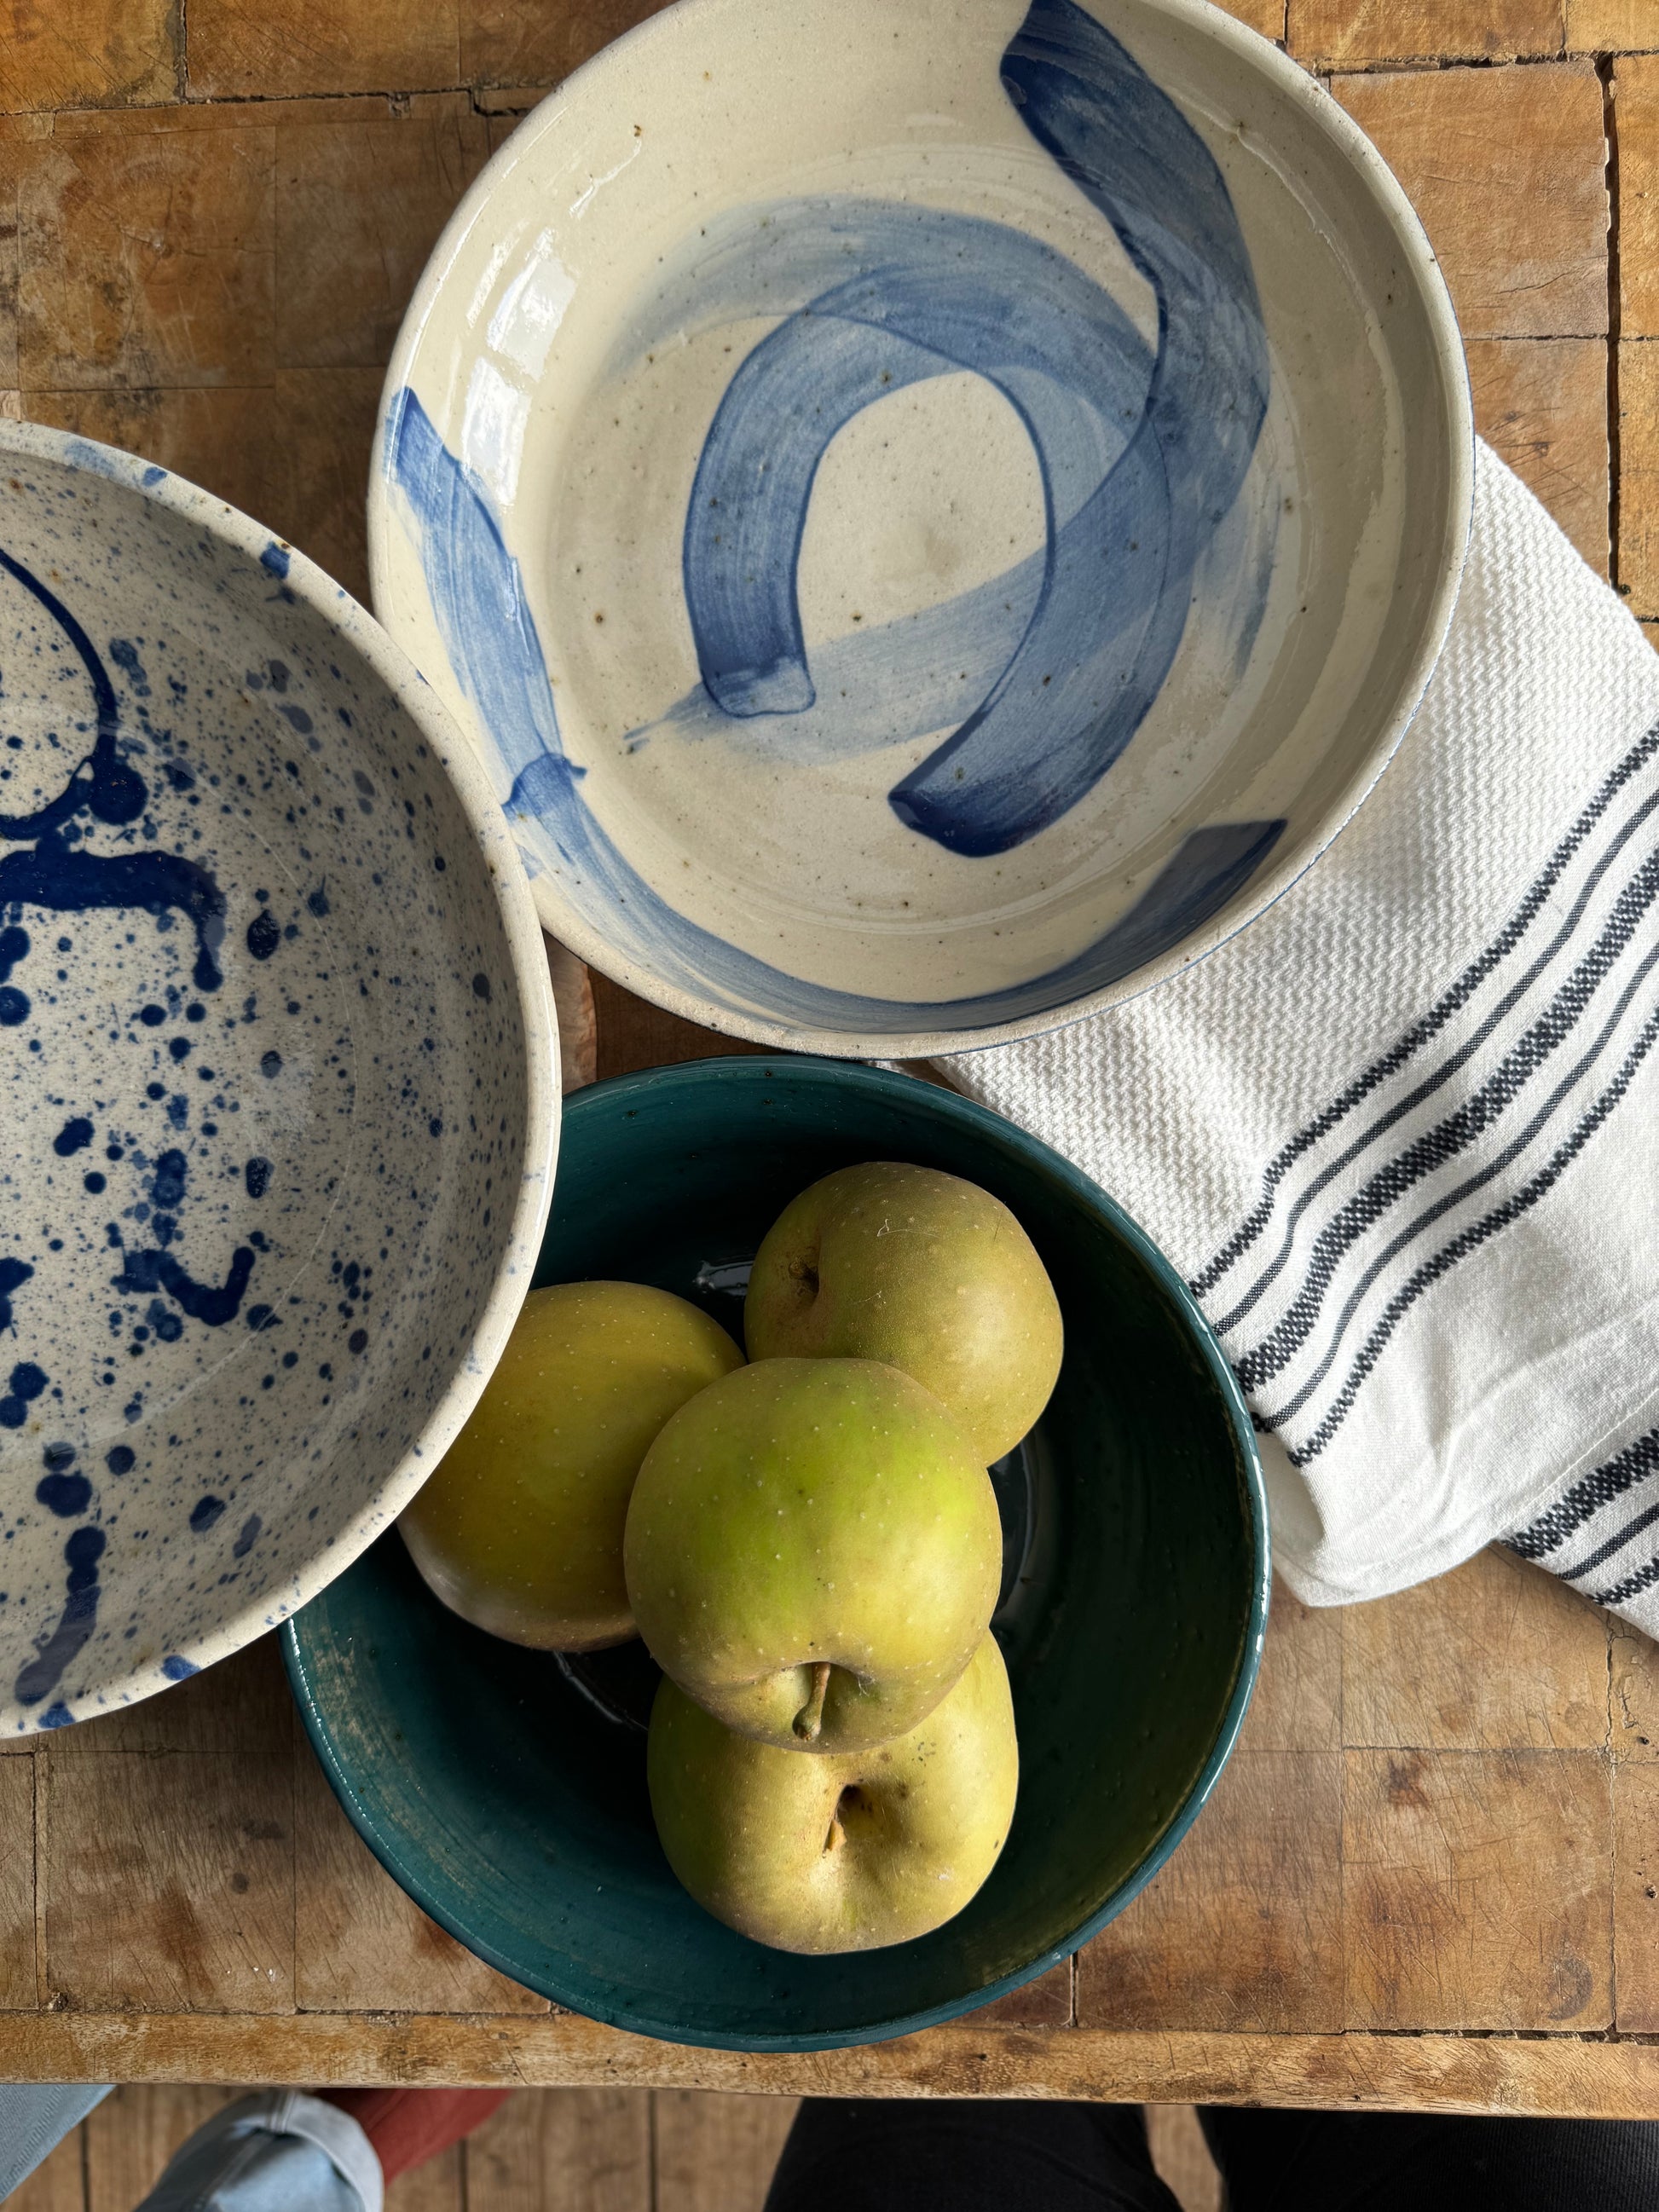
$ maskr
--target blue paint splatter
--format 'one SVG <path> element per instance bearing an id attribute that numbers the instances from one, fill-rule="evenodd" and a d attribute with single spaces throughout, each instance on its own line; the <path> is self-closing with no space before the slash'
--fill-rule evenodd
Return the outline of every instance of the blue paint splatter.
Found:
<path id="1" fill-rule="evenodd" d="M 56 1516 L 64 1518 L 77 1518 L 87 1510 L 92 1494 L 92 1485 L 85 1476 L 77 1474 L 50 1474 L 42 1477 L 36 1486 L 35 1498 Z"/>
<path id="2" fill-rule="evenodd" d="M 256 1200 L 264 1197 L 269 1186 L 271 1171 L 271 1163 L 263 1157 L 257 1156 L 248 1158 L 245 1167 L 245 1183 L 249 1197 Z"/>
<path id="3" fill-rule="evenodd" d="M 130 1472 L 136 1462 L 136 1455 L 131 1448 L 125 1445 L 118 1445 L 112 1448 L 106 1455 L 105 1464 L 111 1474 L 119 1476 Z"/>
<path id="4" fill-rule="evenodd" d="M 11 1294 L 33 1276 L 34 1270 L 32 1265 L 12 1257 L 0 1258 L 0 1330 L 10 1328 L 14 1320 Z"/>
<path id="5" fill-rule="evenodd" d="M 156 1249 L 123 1251 L 123 1270 L 111 1280 L 113 1287 L 129 1292 L 166 1291 L 188 1316 L 212 1327 L 221 1327 L 236 1316 L 252 1276 L 256 1255 L 251 1248 L 239 1245 L 234 1251 L 229 1273 L 222 1286 L 199 1282 L 167 1249 L 177 1231 L 172 1210 L 181 1204 L 186 1188 L 187 1168 L 184 1152 L 171 1148 L 159 1156 L 149 1188 L 155 1208 L 149 1224 Z M 157 1334 L 167 1334 L 157 1322 Z"/>
<path id="6" fill-rule="evenodd" d="M 0 1427 L 21 1429 L 27 1420 L 27 1406 L 41 1396 L 48 1387 L 50 1378 L 35 1363 L 25 1361 L 16 1364 L 12 1368 L 6 1393 L 0 1396 Z"/>
<path id="7" fill-rule="evenodd" d="M 193 1278 L 168 1251 L 155 1249 L 127 1252 L 123 1273 L 112 1279 L 112 1286 L 125 1291 L 139 1293 L 163 1290 L 173 1297 L 188 1316 L 211 1327 L 222 1326 L 236 1316 L 252 1275 L 255 1257 L 252 1249 L 240 1245 L 235 1249 L 224 1285 L 203 1284 Z"/>
<path id="8" fill-rule="evenodd" d="M 88 1118 L 77 1116 L 67 1121 L 52 1143 L 54 1152 L 62 1158 L 70 1157 L 89 1144 L 94 1135 L 94 1125 Z"/>
<path id="9" fill-rule="evenodd" d="M 104 1531 L 89 1527 L 76 1530 L 64 1547 L 64 1558 L 70 1570 L 66 1584 L 66 1601 L 58 1625 L 17 1675 L 13 1693 L 19 1705 L 37 1704 L 58 1686 L 64 1669 L 86 1644 L 95 1624 L 100 1594 L 98 1567 L 106 1546 Z M 51 1725 L 64 1724 L 52 1717 L 58 1707 L 43 1717 Z"/>
<path id="10" fill-rule="evenodd" d="M 260 1516 L 256 1513 L 248 1516 L 242 1526 L 232 1547 L 232 1557 L 238 1559 L 245 1558 L 252 1549 L 261 1531 L 262 1522 Z"/>
<path id="11" fill-rule="evenodd" d="M 170 1654 L 161 1661 L 161 1669 L 169 1681 L 176 1683 L 188 1679 L 200 1671 L 198 1665 L 180 1655 Z"/>
<path id="12" fill-rule="evenodd" d="M 272 541 L 267 544 L 259 556 L 261 565 L 271 574 L 280 580 L 287 580 L 291 564 L 289 550 Z"/>
<path id="13" fill-rule="evenodd" d="M 246 935 L 249 953 L 257 960 L 266 961 L 277 949 L 281 941 L 280 927 L 269 911 L 262 909 L 249 924 Z"/>
<path id="14" fill-rule="evenodd" d="M 226 1509 L 224 1501 L 210 1494 L 205 1494 L 198 1500 L 189 1517 L 189 1524 L 193 1533 L 204 1534 L 211 1528 L 222 1516 Z"/>

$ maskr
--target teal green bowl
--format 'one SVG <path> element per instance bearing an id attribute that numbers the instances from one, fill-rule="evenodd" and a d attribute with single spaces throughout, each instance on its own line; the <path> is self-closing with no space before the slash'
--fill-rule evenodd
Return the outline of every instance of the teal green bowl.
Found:
<path id="1" fill-rule="evenodd" d="M 1052 1276 L 1066 1318 L 1066 1356 L 1053 1401 L 1028 1443 L 994 1471 L 1005 1524 L 1004 1596 L 995 1623 L 1012 1680 L 1021 1754 L 1019 1798 L 1009 1842 L 988 1882 L 963 1914 L 925 1939 L 870 1953 L 804 1959 L 754 1944 L 708 1917 L 678 1886 L 658 1846 L 648 1808 L 638 1713 L 648 1686 L 641 1646 L 580 1665 L 491 1639 L 445 1611 L 420 1582 L 394 1532 L 283 1631 L 291 1685 L 323 1766 L 356 1826 L 391 1874 L 427 1912 L 478 1955 L 532 1990 L 604 2022 L 679 2043 L 746 2050 L 811 2050 L 882 2039 L 937 2024 L 1005 1994 L 1060 1960 L 1122 1909 L 1177 1847 L 1226 1760 L 1251 1692 L 1266 1620 L 1269 1568 L 1264 1492 L 1249 1417 L 1221 1352 L 1173 1268 L 1104 1193 L 1043 1144 L 971 1103 L 918 1079 L 844 1062 L 735 1057 L 652 1070 L 596 1085 L 567 1100 L 552 1215 L 536 1279 L 636 1279 L 694 1298 L 738 1334 L 745 1264 L 786 1200 L 831 1169 L 869 1158 L 908 1159 L 969 1177 L 1003 1198 L 1026 1227 Z"/>

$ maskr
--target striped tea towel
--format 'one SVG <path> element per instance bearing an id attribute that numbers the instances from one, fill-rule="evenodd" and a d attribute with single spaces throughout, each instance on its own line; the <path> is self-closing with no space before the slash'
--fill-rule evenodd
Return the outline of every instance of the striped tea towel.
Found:
<path id="1" fill-rule="evenodd" d="M 1375 1597 L 1447 1570 L 1497 1536 L 1659 1635 L 1659 657 L 1516 477 L 1480 447 L 1470 556 L 1447 646 L 1416 720 L 1375 792 L 1328 851 L 1270 911 L 1209 957 L 1128 1006 L 1039 1039 L 951 1059 L 949 1079 L 1058 1146 L 1115 1194 L 1185 1273 L 1235 1365 L 1261 1431 L 1278 1564 L 1297 1595 L 1321 1605 Z"/>

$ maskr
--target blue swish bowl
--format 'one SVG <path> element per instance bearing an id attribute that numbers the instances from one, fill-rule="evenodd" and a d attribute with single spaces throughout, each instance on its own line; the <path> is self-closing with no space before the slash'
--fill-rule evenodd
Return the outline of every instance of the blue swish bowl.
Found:
<path id="1" fill-rule="evenodd" d="M 460 204 L 416 292 L 388 373 L 369 499 L 374 605 L 469 732 L 509 818 L 545 926 L 611 975 L 678 1013 L 769 1045 L 897 1058 L 1010 1040 L 1121 1001 L 1200 957 L 1264 908 L 1318 855 L 1381 772 L 1425 689 L 1453 603 L 1468 532 L 1473 444 L 1463 360 L 1446 291 L 1419 224 L 1380 159 L 1339 106 L 1274 46 L 1194 0 L 679 0 L 579 70 L 513 133 Z"/>
<path id="2" fill-rule="evenodd" d="M 655 1672 L 638 1644 L 578 1662 L 494 1641 L 441 1608 L 392 1534 L 284 1628 L 290 1683 L 328 1778 L 368 1845 L 419 1905 L 475 1952 L 519 1982 L 592 2018 L 662 2039 L 723 2048 L 803 2051 L 872 2040 L 939 2023 L 1011 1990 L 1061 1960 L 1121 1910 L 1176 1850 L 1228 1758 L 1255 1678 L 1268 1599 L 1267 1528 L 1252 1428 L 1225 1360 L 1176 1273 L 1107 1195 L 1042 1143 L 956 1094 L 899 1074 L 822 1060 L 746 1058 L 662 1068 L 592 1086 L 567 1101 L 553 1217 L 535 1279 L 637 1279 L 693 1298 L 736 1333 L 748 1262 L 781 1206 L 817 1176 L 866 1158 L 914 1160 L 978 1181 L 1012 1207 L 1041 1252 L 1064 1309 L 1067 1348 L 1056 1393 L 1028 1444 L 994 1470 L 1006 1532 L 1003 1596 L 994 1624 L 1011 1671 L 1021 1752 L 1020 1793 L 1009 1842 L 990 1880 L 962 1915 L 927 1937 L 884 1950 L 821 1958 L 793 1957 L 749 1942 L 704 1914 L 673 1878 L 657 1841 L 646 1796 L 643 1728 Z"/>
<path id="3" fill-rule="evenodd" d="M 316 1591 L 394 1518 L 469 1413 L 523 1301 L 546 1215 L 558 1113 L 557 1050 L 539 933 L 509 841 L 475 763 L 410 664 L 343 590 L 259 526 L 162 469 L 58 431 L 0 422 L 0 1732 L 53 1729 L 165 1688 L 260 1635 Z"/>

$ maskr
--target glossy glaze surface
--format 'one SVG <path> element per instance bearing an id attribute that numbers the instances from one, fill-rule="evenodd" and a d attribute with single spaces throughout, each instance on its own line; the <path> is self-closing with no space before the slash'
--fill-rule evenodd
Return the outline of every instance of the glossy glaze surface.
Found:
<path id="1" fill-rule="evenodd" d="M 989 1882 L 959 1917 L 921 1941 L 857 1956 L 797 1959 L 750 1943 L 703 1914 L 672 1878 L 650 1822 L 641 1723 L 653 1686 L 637 1644 L 571 1666 L 487 1638 L 442 1611 L 422 1586 L 395 1535 L 379 1546 L 283 1632 L 290 1678 L 325 1771 L 366 1839 L 398 1880 L 442 1924 L 516 1979 L 592 2016 L 670 2039 L 739 2048 L 815 2048 L 873 2039 L 951 2017 L 1041 1972 L 1121 1909 L 1176 1847 L 1226 1759 L 1255 1679 L 1267 1606 L 1267 1544 L 1260 1474 L 1247 1416 L 1209 1334 L 1173 1273 L 1104 1195 L 1043 1146 L 954 1095 L 896 1074 L 818 1061 L 714 1060 L 621 1078 L 574 1096 L 567 1109 L 555 1214 L 538 1274 L 544 1280 L 633 1276 L 694 1297 L 735 1328 L 745 1267 L 781 1205 L 817 1176 L 866 1158 L 909 1158 L 981 1182 L 1016 1211 L 1051 1272 L 1066 1319 L 1068 1353 L 1054 1401 L 1025 1449 L 995 1471 L 1007 1545 L 997 1630 L 1012 1682 L 1021 1754 L 1020 1796 L 1010 1839 Z"/>
<path id="2" fill-rule="evenodd" d="M 1468 529 L 1469 428 L 1461 355 L 1438 271 L 1393 182 L 1339 109 L 1267 43 L 1188 0 L 930 0 L 897 18 L 878 0 L 789 0 L 760 13 L 729 0 L 683 0 L 575 74 L 505 146 L 459 210 L 413 301 L 388 378 L 370 509 L 375 602 L 477 741 L 533 878 L 544 921 L 607 970 L 675 1010 L 763 1041 L 907 1053 L 1025 1033 L 1133 993 L 1219 941 L 1292 879 L 1346 817 L 1396 743 L 1437 649 Z"/>
<path id="3" fill-rule="evenodd" d="M 354 1554 L 401 1506 L 467 1412 L 525 1289 L 546 1206 L 556 1115 L 556 1054 L 533 914 L 478 776 L 411 668 L 344 592 L 252 522 L 165 472 L 84 441 L 0 424 L 0 1730 L 51 1729 L 175 1682 L 270 1626 Z"/>

